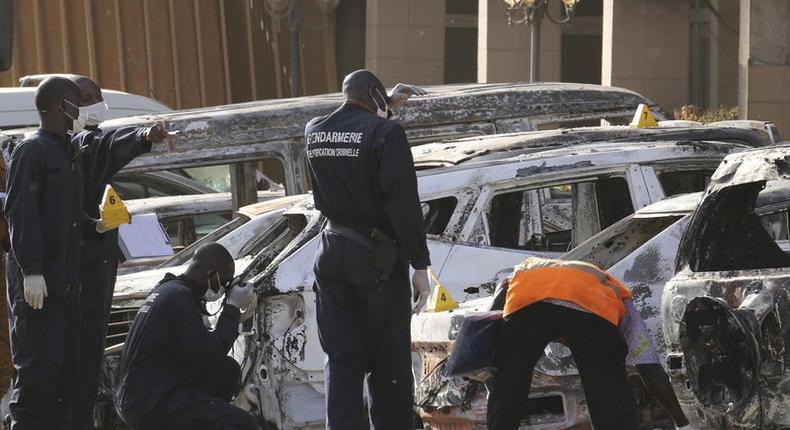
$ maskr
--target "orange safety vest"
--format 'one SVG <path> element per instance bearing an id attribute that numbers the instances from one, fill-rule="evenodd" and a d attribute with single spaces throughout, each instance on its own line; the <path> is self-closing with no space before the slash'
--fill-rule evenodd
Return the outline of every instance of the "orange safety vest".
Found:
<path id="1" fill-rule="evenodd" d="M 618 326 L 626 311 L 622 299 L 632 297 L 631 291 L 618 280 L 593 264 L 579 261 L 569 261 L 538 258 L 530 258 L 516 266 L 509 284 L 503 314 L 506 316 L 533 303 L 548 299 L 556 299 L 574 303 Z"/>

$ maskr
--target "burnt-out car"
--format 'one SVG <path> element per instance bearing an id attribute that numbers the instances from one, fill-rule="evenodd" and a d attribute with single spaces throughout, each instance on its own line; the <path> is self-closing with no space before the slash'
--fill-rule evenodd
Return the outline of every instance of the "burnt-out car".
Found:
<path id="1" fill-rule="evenodd" d="M 681 240 L 676 261 L 677 272 L 664 289 L 661 307 L 664 334 L 668 349 L 667 366 L 676 392 L 690 420 L 698 428 L 790 428 L 790 416 L 786 411 L 790 396 L 790 258 L 788 254 L 788 210 L 790 206 L 790 146 L 780 146 L 728 156 L 715 173 L 700 205 L 694 213 Z"/>
<path id="2" fill-rule="evenodd" d="M 480 141 L 489 141 L 489 149 L 468 160 L 422 171 L 418 176 L 434 269 L 457 300 L 471 299 L 491 294 L 500 274 L 529 255 L 559 255 L 634 210 L 665 197 L 660 174 L 685 171 L 691 184 L 705 184 L 697 178 L 711 173 L 725 153 L 745 149 L 739 144 L 701 142 L 691 145 L 678 142 L 609 142 L 551 145 L 543 133 L 521 136 L 520 149 L 502 142 L 517 136 L 501 136 L 477 139 L 470 143 L 456 142 L 456 150 L 447 152 L 446 157 L 484 146 Z M 285 429 L 323 428 L 325 418 L 323 385 L 325 356 L 320 346 L 315 319 L 315 302 L 312 265 L 318 245 L 322 217 L 310 220 L 302 234 L 253 280 L 260 289 L 258 305 L 249 327 L 234 347 L 233 354 L 245 368 L 245 390 L 239 401 L 270 428 Z M 438 163 L 441 156 L 427 148 L 414 148 L 417 166 L 423 162 Z M 420 337 L 413 344 L 418 382 L 431 370 L 422 371 Z M 429 319 L 432 314 L 420 314 L 412 328 L 419 327 L 423 320 L 426 331 L 436 328 Z M 543 222 L 544 209 L 560 215 Z M 569 211 L 567 216 L 553 209 L 563 207 Z M 572 131 L 561 135 L 566 139 L 576 133 Z"/>
<path id="3" fill-rule="evenodd" d="M 565 259 L 586 261 L 598 265 L 625 282 L 632 290 L 636 307 L 645 321 L 666 367 L 673 362 L 665 359 L 673 355 L 666 349 L 662 330 L 661 303 L 664 286 L 675 274 L 675 262 L 680 241 L 701 198 L 703 193 L 690 193 L 667 198 L 641 209 L 597 234 L 561 257 Z M 420 326 L 415 328 L 414 345 L 423 357 L 422 377 L 417 386 L 417 398 L 423 418 L 434 429 L 449 429 L 461 424 L 477 428 L 485 428 L 485 412 L 486 392 L 477 382 L 444 377 L 444 362 L 466 314 L 488 310 L 494 297 L 486 297 L 462 303 L 460 308 L 451 311 L 419 316 Z M 537 365 L 530 398 L 525 405 L 523 428 L 550 429 L 589 427 L 590 422 L 578 373 L 569 350 L 559 344 L 553 344 L 546 350 L 546 355 Z M 758 194 L 755 210 L 763 224 L 783 250 L 789 250 L 787 218 L 773 212 L 779 193 L 790 197 L 790 182 L 780 187 L 774 185 L 769 193 Z M 640 429 L 674 428 L 669 416 L 646 389 L 633 369 L 629 369 L 630 380 L 637 401 Z"/>
<path id="4" fill-rule="evenodd" d="M 528 255 L 560 255 L 636 210 L 684 189 L 701 191 L 708 177 L 726 154 L 765 144 L 724 129 L 704 128 L 689 130 L 644 130 L 613 127 L 521 133 L 474 138 L 413 148 L 420 191 L 434 268 L 458 301 L 490 295 L 499 278 Z M 300 220 L 299 233 L 285 246 L 264 247 L 247 266 L 247 277 L 258 289 L 257 307 L 251 311 L 231 354 L 242 364 L 245 385 L 236 402 L 256 416 L 264 428 L 291 429 L 323 428 L 325 418 L 323 385 L 325 356 L 318 340 L 315 311 L 313 262 L 325 219 L 307 202 L 289 210 L 285 216 Z M 115 304 L 130 316 L 153 285 L 146 282 L 115 296 Z M 112 386 L 112 372 L 118 351 L 117 345 L 108 355 L 106 389 Z M 417 353 L 414 357 L 418 367 L 423 363 Z"/>

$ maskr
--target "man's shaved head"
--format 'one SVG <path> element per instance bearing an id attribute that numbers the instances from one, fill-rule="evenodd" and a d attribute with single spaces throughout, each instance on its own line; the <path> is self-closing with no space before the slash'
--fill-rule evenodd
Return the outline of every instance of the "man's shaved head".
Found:
<path id="1" fill-rule="evenodd" d="M 63 100 L 67 100 L 79 107 L 80 93 L 80 88 L 73 82 L 65 77 L 48 77 L 40 83 L 37 88 L 35 98 L 36 107 L 38 111 L 46 111 L 56 109 Z"/>
<path id="2" fill-rule="evenodd" d="M 193 266 L 201 272 L 216 271 L 220 272 L 220 277 L 223 282 L 233 278 L 235 270 L 235 265 L 232 256 L 224 246 L 216 242 L 212 242 L 199 247 L 194 253 L 192 262 L 190 268 Z"/>
<path id="3" fill-rule="evenodd" d="M 344 78 L 342 89 L 346 101 L 361 105 L 375 113 L 377 105 L 382 108 L 386 109 L 386 105 L 389 101 L 386 94 L 386 90 L 378 77 L 372 71 L 365 69 L 360 69 L 349 74 Z"/>
<path id="4" fill-rule="evenodd" d="M 71 76 L 71 80 L 79 87 L 81 96 L 81 106 L 88 106 L 103 101 L 103 97 L 101 87 L 95 82 L 87 77 L 79 75 Z"/>

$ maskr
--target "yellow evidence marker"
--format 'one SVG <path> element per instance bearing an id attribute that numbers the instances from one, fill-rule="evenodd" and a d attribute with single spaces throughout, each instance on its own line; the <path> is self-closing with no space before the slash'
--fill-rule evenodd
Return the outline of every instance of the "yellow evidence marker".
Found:
<path id="1" fill-rule="evenodd" d="M 654 127 L 658 126 L 658 123 L 646 104 L 639 104 L 631 123 L 630 122 L 630 127 L 636 128 L 649 127 Z"/>
<path id="2" fill-rule="evenodd" d="M 131 222 L 131 218 L 128 209 L 116 191 L 108 184 L 105 189 L 104 195 L 102 201 L 99 207 L 101 219 L 104 223 L 104 227 L 108 229 L 112 229 L 116 228 L 122 224 L 127 224 Z"/>
<path id="3" fill-rule="evenodd" d="M 429 298 L 426 310 L 430 312 L 439 312 L 457 308 L 459 307 L 458 303 L 453 299 L 449 292 L 439 280 L 435 273 L 431 269 L 427 269 L 429 274 L 436 284 L 430 297 Z"/>

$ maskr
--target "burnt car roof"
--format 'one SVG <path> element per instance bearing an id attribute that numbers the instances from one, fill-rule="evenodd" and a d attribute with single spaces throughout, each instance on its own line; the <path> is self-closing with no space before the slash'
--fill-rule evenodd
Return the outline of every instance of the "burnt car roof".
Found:
<path id="1" fill-rule="evenodd" d="M 635 128 L 620 126 L 607 126 L 515 133 L 483 136 L 417 146 L 412 148 L 415 164 L 420 168 L 456 165 L 471 161 L 480 161 L 507 158 L 517 155 L 545 151 L 560 148 L 594 143 L 671 141 L 682 142 L 715 141 L 736 142 L 747 146 L 758 147 L 771 145 L 763 135 L 756 131 L 737 127 L 723 127 Z"/>
<path id="2" fill-rule="evenodd" d="M 710 194 L 723 188 L 735 185 L 761 181 L 767 181 L 781 179 L 790 179 L 790 143 L 786 143 L 776 146 L 751 150 L 727 156 L 711 178 L 711 185 L 705 194 Z"/>
<path id="3" fill-rule="evenodd" d="M 636 92 L 621 88 L 587 84 L 557 83 L 510 83 L 505 84 L 474 84 L 427 87 L 428 95 L 413 98 L 396 113 L 395 119 L 404 127 L 411 138 L 419 137 L 433 141 L 449 136 L 491 134 L 497 131 L 520 129 L 513 124 L 528 124 L 527 118 L 550 116 L 553 122 L 586 117 L 610 116 L 615 111 L 627 116 L 641 103 L 647 103 L 658 118 L 670 118 L 662 109 Z M 102 129 L 162 123 L 168 130 L 179 130 L 179 134 L 172 137 L 172 148 L 159 147 L 133 161 L 125 170 L 163 169 L 215 163 L 219 158 L 232 162 L 263 157 L 291 150 L 296 157 L 303 147 L 304 126 L 312 118 L 330 113 L 343 103 L 342 95 L 337 93 L 288 99 L 278 99 L 122 118 L 102 123 Z M 424 137 L 426 127 L 433 130 Z"/>
<path id="4" fill-rule="evenodd" d="M 131 214 L 156 213 L 161 217 L 169 217 L 226 211 L 232 210 L 232 204 L 231 193 L 226 192 L 224 193 L 211 193 L 191 195 L 156 197 L 140 199 L 134 199 L 125 201 L 126 206 Z M 258 200 L 265 200 L 274 199 L 283 195 L 283 192 L 269 191 L 258 191 Z"/>

